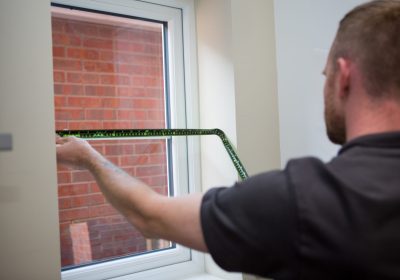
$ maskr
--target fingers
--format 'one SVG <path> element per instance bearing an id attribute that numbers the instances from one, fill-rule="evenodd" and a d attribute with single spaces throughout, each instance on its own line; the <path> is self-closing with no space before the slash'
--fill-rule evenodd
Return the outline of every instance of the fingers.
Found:
<path id="1" fill-rule="evenodd" d="M 60 136 L 56 134 L 56 136 L 55 140 L 56 144 L 61 145 L 71 141 L 75 138 L 77 137 L 72 136 L 64 137 L 60 137 Z"/>

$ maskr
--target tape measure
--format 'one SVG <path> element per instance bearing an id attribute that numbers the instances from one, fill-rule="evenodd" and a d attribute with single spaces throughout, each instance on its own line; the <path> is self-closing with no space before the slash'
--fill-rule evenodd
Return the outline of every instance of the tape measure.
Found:
<path id="1" fill-rule="evenodd" d="M 248 174 L 241 162 L 233 146 L 223 131 L 219 129 L 124 129 L 120 130 L 60 130 L 55 132 L 62 137 L 73 136 L 85 139 L 104 139 L 108 138 L 112 139 L 117 138 L 129 138 L 152 137 L 196 136 L 211 135 L 217 135 L 221 140 L 239 175 L 242 180 L 247 179 Z"/>

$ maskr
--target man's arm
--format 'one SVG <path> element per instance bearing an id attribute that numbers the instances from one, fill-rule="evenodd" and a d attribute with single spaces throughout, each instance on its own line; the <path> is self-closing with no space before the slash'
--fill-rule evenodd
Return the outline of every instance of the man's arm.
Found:
<path id="1" fill-rule="evenodd" d="M 202 232 L 200 220 L 200 209 L 202 194 L 193 194 L 182 197 L 170 198 L 158 194 L 142 182 L 134 178 L 117 167 L 107 160 L 84 140 L 73 137 L 64 138 L 56 137 L 57 153 L 57 159 L 59 163 L 69 165 L 86 168 L 92 173 L 104 195 L 111 204 L 120 212 L 147 238 L 160 238 L 176 242 L 188 247 L 205 252 L 207 249 Z"/>

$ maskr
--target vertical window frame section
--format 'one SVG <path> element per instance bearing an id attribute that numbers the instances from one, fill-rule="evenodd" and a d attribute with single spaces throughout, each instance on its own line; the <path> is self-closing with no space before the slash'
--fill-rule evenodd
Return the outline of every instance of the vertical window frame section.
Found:
<path id="1" fill-rule="evenodd" d="M 122 15 L 168 23 L 167 30 L 164 34 L 166 42 L 167 51 L 164 51 L 168 75 L 166 76 L 165 89 L 168 93 L 169 127 L 174 128 L 198 128 L 199 121 L 197 81 L 197 70 L 195 32 L 195 23 L 194 0 L 151 0 L 147 1 L 135 0 L 54 0 L 53 4 Z M 121 280 L 132 279 L 172 279 L 197 273 L 204 272 L 204 255 L 200 253 L 186 248 L 177 244 L 174 248 L 113 260 L 67 270 L 62 272 L 62 280 L 79 280 L 116 279 Z M 174 184 L 172 192 L 177 196 L 201 190 L 200 177 L 200 164 L 199 160 L 200 150 L 199 138 L 195 137 L 186 138 L 182 137 L 177 137 L 171 142 L 173 153 L 172 159 Z"/>

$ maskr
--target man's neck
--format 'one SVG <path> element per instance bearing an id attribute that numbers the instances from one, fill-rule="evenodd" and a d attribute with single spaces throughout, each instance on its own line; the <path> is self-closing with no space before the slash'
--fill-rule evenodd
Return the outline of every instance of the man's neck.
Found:
<path id="1" fill-rule="evenodd" d="M 353 104 L 349 103 L 347 109 L 346 128 L 347 142 L 358 137 L 370 134 L 382 133 L 396 131 L 400 131 L 400 102 L 390 99 L 372 100 L 368 98 L 368 100 L 363 100 L 357 104 Z"/>

